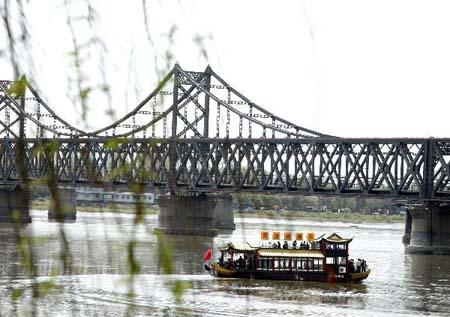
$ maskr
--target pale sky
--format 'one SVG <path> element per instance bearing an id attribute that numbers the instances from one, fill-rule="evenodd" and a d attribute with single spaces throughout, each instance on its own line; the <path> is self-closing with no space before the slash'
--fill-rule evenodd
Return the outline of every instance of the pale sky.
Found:
<path id="1" fill-rule="evenodd" d="M 225 0 L 165 1 L 148 1 L 151 35 L 161 54 L 167 47 L 167 41 L 162 36 L 175 23 L 178 28 L 171 51 L 182 67 L 188 70 L 203 70 L 208 63 L 226 80 L 250 99 L 274 113 L 304 127 L 343 137 L 450 137 L 450 1 L 416 0 L 341 1 L 337 0 L 282 0 Z M 107 79 L 113 90 L 113 105 L 118 115 L 123 115 L 154 88 L 157 78 L 153 70 L 154 50 L 146 39 L 141 1 L 118 2 L 103 0 L 98 2 L 99 22 L 96 30 L 105 42 L 108 50 L 106 58 Z M 67 53 L 72 47 L 60 1 L 30 1 L 28 13 L 33 40 L 33 54 L 37 77 L 45 99 L 63 118 L 75 123 L 77 115 L 67 97 L 66 91 L 70 60 Z M 88 119 L 92 127 L 99 128 L 111 121 L 103 114 L 106 107 L 104 101 L 96 100 Z M 193 39 L 197 33 L 204 37 L 208 60 L 203 59 Z M 95 65 L 86 66 L 86 72 L 92 79 L 99 76 Z M 0 69 L 5 74 L 11 74 L 3 61 Z"/>

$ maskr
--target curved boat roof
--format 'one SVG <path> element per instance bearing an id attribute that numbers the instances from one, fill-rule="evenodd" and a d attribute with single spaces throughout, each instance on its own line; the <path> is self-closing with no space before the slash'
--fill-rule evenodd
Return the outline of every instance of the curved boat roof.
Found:
<path id="1" fill-rule="evenodd" d="M 322 235 L 313 241 L 319 242 L 323 240 L 327 241 L 325 242 L 336 243 L 348 243 L 352 241 L 354 239 L 352 238 L 348 238 L 350 239 L 343 238 L 339 235 L 336 233 L 334 233 L 325 238 L 325 235 Z"/>
<path id="2" fill-rule="evenodd" d="M 224 247 L 220 248 L 219 247 L 219 251 L 226 251 L 230 249 L 233 249 L 237 251 L 254 251 L 259 249 L 259 247 L 255 247 L 251 246 L 248 242 L 242 243 L 236 243 L 228 242 Z"/>

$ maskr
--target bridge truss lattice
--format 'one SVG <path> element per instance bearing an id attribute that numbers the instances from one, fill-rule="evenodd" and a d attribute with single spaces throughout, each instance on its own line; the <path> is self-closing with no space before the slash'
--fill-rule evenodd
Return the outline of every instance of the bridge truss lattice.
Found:
<path id="1" fill-rule="evenodd" d="M 77 185 L 115 185 L 137 183 L 172 191 L 246 191 L 341 195 L 365 195 L 377 197 L 405 197 L 415 199 L 450 200 L 450 139 L 349 139 L 337 138 L 304 128 L 271 113 L 252 102 L 225 81 L 208 66 L 204 72 L 189 72 L 176 65 L 154 90 L 135 108 L 116 122 L 96 131 L 84 131 L 75 127 L 60 117 L 44 102 L 29 84 L 17 90 L 17 82 L 0 81 L 0 183 L 5 184 L 22 182 L 18 156 L 22 153 L 26 179 L 39 179 L 48 174 L 51 168 L 60 184 Z"/>

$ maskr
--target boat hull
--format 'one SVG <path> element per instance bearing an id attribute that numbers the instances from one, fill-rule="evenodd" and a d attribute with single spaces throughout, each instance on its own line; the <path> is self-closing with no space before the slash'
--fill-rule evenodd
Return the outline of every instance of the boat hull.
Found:
<path id="1" fill-rule="evenodd" d="M 325 272 L 316 272 L 294 271 L 264 271 L 260 270 L 252 271 L 247 270 L 227 269 L 216 263 L 210 266 L 205 265 L 206 270 L 216 277 L 231 278 L 263 279 L 272 280 L 283 280 L 306 281 L 329 282 L 359 282 L 367 278 L 370 274 L 370 270 L 358 273 L 342 274 L 339 276 Z"/>

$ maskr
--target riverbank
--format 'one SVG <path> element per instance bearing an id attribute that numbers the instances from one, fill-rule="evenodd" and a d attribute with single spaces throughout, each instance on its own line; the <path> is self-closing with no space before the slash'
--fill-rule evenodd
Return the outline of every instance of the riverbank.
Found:
<path id="1" fill-rule="evenodd" d="M 119 213 L 134 214 L 136 211 L 136 205 L 132 204 L 112 204 L 108 205 L 86 204 L 77 204 L 77 212 L 106 212 Z M 40 210 L 48 210 L 49 202 L 48 200 L 35 200 L 31 202 L 30 207 L 31 209 Z M 145 206 L 146 214 L 158 214 L 159 210 L 158 206 Z"/>
<path id="2" fill-rule="evenodd" d="M 333 221 L 351 223 L 403 223 L 405 218 L 403 215 L 374 215 L 358 213 L 349 213 L 321 212 L 289 211 L 262 210 L 254 213 L 245 213 L 237 211 L 233 212 L 235 217 L 244 218 L 257 218 L 280 219 L 312 220 L 315 221 Z M 105 212 L 134 214 L 136 211 L 136 206 L 132 204 L 128 204 L 96 205 L 78 204 L 77 209 L 78 212 Z M 49 202 L 48 200 L 36 200 L 31 202 L 30 209 L 43 210 L 48 210 Z M 146 206 L 146 214 L 159 214 L 159 207 L 155 205 L 153 206 Z"/>
<path id="3" fill-rule="evenodd" d="M 254 213 L 247 213 L 235 212 L 233 216 L 243 218 L 258 218 L 281 219 L 309 220 L 320 221 L 332 221 L 350 223 L 401 223 L 405 221 L 405 216 L 396 214 L 397 215 L 374 215 L 358 213 L 349 213 L 321 212 L 288 211 L 279 212 L 272 210 L 265 210 Z"/>

